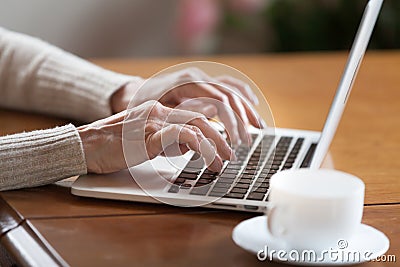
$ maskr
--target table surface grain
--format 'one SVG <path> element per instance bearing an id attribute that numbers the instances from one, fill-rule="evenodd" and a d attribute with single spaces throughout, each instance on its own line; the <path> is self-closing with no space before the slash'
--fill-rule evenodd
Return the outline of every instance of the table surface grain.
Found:
<path id="1" fill-rule="evenodd" d="M 265 264 L 257 261 L 256 257 L 235 246 L 231 238 L 231 231 L 237 223 L 255 215 L 247 213 L 222 211 L 198 208 L 185 209 L 162 205 L 82 198 L 70 194 L 67 182 L 62 185 L 52 185 L 36 188 L 4 192 L 0 193 L 4 205 L 0 212 L 2 224 L 8 219 L 8 228 L 1 233 L 2 242 L 17 227 L 29 227 L 36 238 L 52 248 L 47 250 L 62 257 L 65 262 L 74 266 L 123 266 L 137 264 L 143 266 L 229 266 L 248 266 Z M 400 74 L 400 51 L 386 52 L 370 52 L 366 55 L 329 153 L 329 162 L 336 168 L 359 176 L 366 183 L 365 208 L 363 222 L 382 230 L 391 240 L 390 254 L 400 256 L 400 119 Z M 311 54 L 294 54 L 227 56 L 203 58 L 129 59 L 99 59 L 92 62 L 104 67 L 128 74 L 148 77 L 168 66 L 193 60 L 208 60 L 227 64 L 247 74 L 260 88 L 270 106 L 277 127 L 318 130 L 322 128 L 346 61 L 346 53 L 315 53 Z M 10 110 L 0 110 L 0 135 L 51 127 L 68 123 L 66 119 Z M 396 263 L 369 262 L 362 266 L 396 266 Z"/>

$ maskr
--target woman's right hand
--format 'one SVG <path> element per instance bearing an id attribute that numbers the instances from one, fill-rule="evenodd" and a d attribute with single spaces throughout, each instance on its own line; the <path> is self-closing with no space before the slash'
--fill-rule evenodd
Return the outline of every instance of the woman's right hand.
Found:
<path id="1" fill-rule="evenodd" d="M 164 74 L 160 74 L 149 79 L 145 80 L 138 78 L 127 84 L 115 93 L 111 99 L 111 106 L 114 111 L 121 111 L 128 107 L 134 107 L 150 100 L 157 100 L 165 106 L 173 107 L 200 112 L 212 118 L 218 116 L 220 120 L 224 125 L 229 139 L 234 146 L 240 145 L 242 143 L 249 145 L 251 141 L 247 126 L 251 125 L 257 128 L 261 128 L 263 124 L 261 117 L 252 108 L 252 104 L 257 104 L 258 100 L 248 84 L 243 81 L 227 75 L 216 77 L 212 77 L 200 69 L 194 67 L 190 67 L 175 72 Z"/>
<path id="2" fill-rule="evenodd" d="M 199 113 L 185 110 L 168 108 L 155 101 L 148 101 L 132 109 L 123 111 L 107 118 L 79 127 L 78 131 L 82 141 L 88 173 L 108 173 L 134 166 L 160 155 L 173 156 L 186 153 L 189 149 L 195 151 L 202 155 L 206 164 L 210 170 L 220 172 L 224 160 L 230 160 L 234 155 L 232 150 L 223 136 L 212 126 L 204 115 Z"/>

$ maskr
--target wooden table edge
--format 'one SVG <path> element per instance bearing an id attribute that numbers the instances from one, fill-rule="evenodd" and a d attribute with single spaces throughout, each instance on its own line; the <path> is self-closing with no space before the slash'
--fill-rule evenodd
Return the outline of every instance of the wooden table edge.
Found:
<path id="1" fill-rule="evenodd" d="M 23 221 L 19 226 L 9 231 L 1 238 L 0 242 L 3 247 L 17 264 L 19 266 L 69 266 L 64 260 L 46 240 L 30 223 L 29 221 Z"/>

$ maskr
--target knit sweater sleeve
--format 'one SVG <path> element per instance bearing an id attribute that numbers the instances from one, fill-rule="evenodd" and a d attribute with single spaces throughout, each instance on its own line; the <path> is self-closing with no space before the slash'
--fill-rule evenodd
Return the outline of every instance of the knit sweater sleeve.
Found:
<path id="1" fill-rule="evenodd" d="M 37 39 L 0 28 L 0 107 L 45 113 L 87 122 L 106 117 L 112 114 L 110 99 L 113 93 L 125 84 L 136 78 L 108 71 Z M 87 168 L 83 148 L 77 129 L 72 124 L 51 129 L 29 132 L 0 137 L 0 191 L 48 184 L 69 177 L 87 173 Z"/>
<path id="2" fill-rule="evenodd" d="M 47 130 L 42 130 L 22 133 L 0 137 L 0 191 L 28 187 L 38 186 L 51 183 L 72 176 L 86 174 L 86 164 L 80 137 L 76 129 L 72 124 Z"/>
<path id="3" fill-rule="evenodd" d="M 119 74 L 99 67 L 40 40 L 29 36 L 13 32 L 0 28 L 0 107 L 39 112 L 73 119 L 86 122 L 94 121 L 112 114 L 110 99 L 112 94 L 128 82 L 137 78 L 131 76 Z"/>

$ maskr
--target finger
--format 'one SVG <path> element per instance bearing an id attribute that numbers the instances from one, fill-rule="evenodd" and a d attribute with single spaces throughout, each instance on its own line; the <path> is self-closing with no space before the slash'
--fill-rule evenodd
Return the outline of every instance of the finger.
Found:
<path id="1" fill-rule="evenodd" d="M 204 136 L 199 129 L 190 128 L 185 126 L 174 124 L 175 125 L 170 125 L 155 133 L 149 136 L 149 138 L 146 143 L 148 150 L 148 154 L 151 158 L 162 153 L 164 149 L 174 144 L 175 143 L 180 145 L 184 144 L 192 150 L 202 155 L 207 165 L 211 170 L 219 172 L 222 168 L 223 164 L 222 159 L 215 153 L 215 149 L 211 144 Z"/>
<path id="2" fill-rule="evenodd" d="M 191 150 L 184 144 L 180 144 L 179 147 L 182 154 L 182 155 L 188 152 L 189 151 Z"/>
<path id="3" fill-rule="evenodd" d="M 237 126 L 241 140 L 247 145 L 251 145 L 251 136 L 249 132 L 247 127 L 249 124 L 248 112 L 253 116 L 250 116 L 252 124 L 255 122 L 255 125 L 257 125 L 257 119 L 254 119 L 254 115 L 251 111 L 246 109 L 250 105 L 248 101 L 243 98 L 240 94 L 225 86 L 220 86 L 216 85 L 216 88 L 226 95 L 228 98 L 231 106 L 236 116 L 236 119 L 239 125 Z"/>
<path id="4" fill-rule="evenodd" d="M 227 132 L 229 138 L 234 146 L 240 145 L 241 141 L 238 125 L 235 115 L 233 111 L 230 107 L 229 102 L 225 94 L 216 89 L 214 85 L 210 85 L 209 83 L 215 84 L 216 80 L 207 74 L 199 68 L 189 68 L 184 72 L 184 76 L 190 80 L 188 81 L 193 81 L 199 88 L 204 90 L 189 90 L 193 93 L 199 95 L 191 97 L 209 97 L 214 99 L 220 102 L 220 104 L 216 106 L 218 110 L 218 115 L 228 131 Z"/>
<path id="5" fill-rule="evenodd" d="M 190 139 L 190 136 L 194 134 L 197 138 L 199 146 L 197 151 L 193 150 L 200 153 L 204 159 L 206 165 L 209 169 L 217 172 L 221 171 L 223 165 L 223 161 L 217 153 L 215 147 L 210 140 L 206 138 L 198 127 L 189 125 L 184 125 L 180 134 L 179 138 L 181 141 L 181 135 L 188 134 Z M 189 143 L 186 145 L 191 149 L 191 144 Z"/>
<path id="6" fill-rule="evenodd" d="M 234 153 L 233 151 L 225 139 L 219 131 L 213 127 L 211 125 L 205 116 L 199 113 L 177 109 L 170 109 L 168 116 L 165 120 L 166 123 L 177 124 L 189 124 L 198 127 L 204 135 L 214 141 L 216 145 L 217 152 L 223 159 L 230 160 Z"/>
<path id="7" fill-rule="evenodd" d="M 257 128 L 264 128 L 262 124 L 262 120 L 260 116 L 255 112 L 253 108 L 248 105 L 247 103 L 243 102 L 242 101 L 246 114 L 246 115 L 251 125 Z"/>
<path id="8" fill-rule="evenodd" d="M 240 103 L 235 104 L 236 109 L 235 107 L 234 109 L 240 116 L 244 123 L 245 122 L 247 126 L 249 121 L 251 125 L 257 128 L 261 128 L 259 115 L 256 113 L 252 107 L 251 103 L 248 102 L 245 98 L 230 87 L 228 87 L 225 85 L 219 85 L 221 86 L 216 86 L 217 88 L 227 95 L 230 96 L 230 101 L 232 101 L 232 97 L 236 96 L 234 101 L 236 102 L 240 101 Z M 244 110 L 244 113 L 241 109 L 242 106 Z"/>
<path id="9" fill-rule="evenodd" d="M 251 137 L 247 130 L 247 126 L 249 123 L 249 121 L 247 117 L 246 111 L 239 97 L 234 94 L 229 94 L 228 97 L 232 107 L 236 114 L 238 124 L 238 128 L 241 139 L 246 145 L 250 145 L 251 141 Z"/>
<path id="10" fill-rule="evenodd" d="M 172 157 L 181 156 L 191 150 L 184 144 L 173 144 L 169 146 L 163 149 L 165 150 L 160 154 L 163 156 L 168 157 Z"/>
<path id="11" fill-rule="evenodd" d="M 196 83 L 192 90 L 186 90 L 186 97 L 197 98 L 201 98 L 205 102 L 213 104 L 217 108 L 219 117 L 224 124 L 227 130 L 227 132 L 231 141 L 234 145 L 240 145 L 241 142 L 236 119 L 234 112 L 230 106 L 230 103 L 228 97 L 214 86 L 206 83 Z"/>
<path id="12" fill-rule="evenodd" d="M 212 104 L 196 99 L 187 99 L 182 101 L 179 105 L 174 108 L 176 108 L 184 110 L 187 110 L 203 114 L 204 115 L 208 118 L 212 118 L 218 115 L 218 111 L 216 107 Z"/>
<path id="13" fill-rule="evenodd" d="M 226 75 L 222 75 L 224 76 L 215 77 L 215 79 L 233 87 L 238 89 L 238 91 L 252 103 L 255 105 L 259 105 L 259 101 L 257 97 L 251 89 L 251 87 L 246 83 L 239 79 L 237 79 L 231 76 Z"/>

